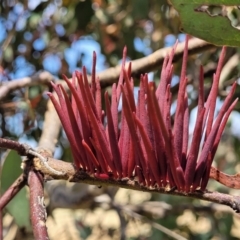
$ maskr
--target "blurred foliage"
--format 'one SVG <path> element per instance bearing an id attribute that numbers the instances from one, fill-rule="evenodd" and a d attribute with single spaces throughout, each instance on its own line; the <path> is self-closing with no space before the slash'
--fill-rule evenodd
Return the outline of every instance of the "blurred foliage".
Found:
<path id="1" fill-rule="evenodd" d="M 180 23 L 178 12 L 164 0 L 80 0 L 53 0 L 49 1 L 33 0 L 1 0 L 0 5 L 0 83 L 34 75 L 40 71 L 45 70 L 51 73 L 57 80 L 64 74 L 70 76 L 74 70 L 79 69 L 84 65 L 91 71 L 93 49 L 97 54 L 97 72 L 120 63 L 123 46 L 127 46 L 129 59 L 137 59 L 150 54 L 160 48 L 174 45 L 176 38 L 183 42 L 185 36 L 180 30 Z M 137 218 L 126 211 L 125 207 L 130 207 L 143 216 L 147 216 L 152 222 L 157 223 L 189 239 L 237 239 L 240 234 L 240 218 L 228 209 L 200 201 L 157 194 L 148 194 L 121 189 L 114 192 L 103 190 L 98 193 L 96 189 L 89 195 L 84 195 L 88 190 L 79 185 L 66 184 L 58 198 L 54 198 L 57 189 L 63 189 L 62 185 L 54 186 L 54 189 L 46 190 L 47 199 L 46 204 L 51 208 L 51 201 L 60 201 L 65 194 L 69 204 L 75 201 L 79 195 L 83 196 L 84 207 L 79 203 L 79 210 L 59 209 L 50 210 L 47 224 L 51 239 L 140 239 L 173 239 L 154 227 L 153 224 Z M 41 135 L 47 100 L 44 92 L 53 90 L 43 86 L 28 87 L 19 89 L 10 94 L 0 102 L 0 136 L 14 139 L 36 146 Z M 239 156 L 240 131 L 239 126 L 240 117 L 239 104 L 234 112 L 222 139 L 222 143 L 217 153 L 215 164 L 222 171 L 233 174 L 240 171 Z M 204 64 L 205 91 L 208 95 L 220 50 L 220 48 L 189 57 L 188 70 L 189 81 L 188 90 L 192 126 L 196 112 L 199 66 Z M 15 231 L 18 220 L 9 206 L 4 213 L 4 228 L 7 232 L 6 239 L 28 239 L 23 231 Z M 221 99 L 226 96 L 229 86 L 235 80 L 239 80 L 240 64 L 234 63 L 227 72 L 227 76 L 221 80 L 220 95 L 218 104 L 221 104 Z M 58 159 L 71 160 L 71 152 L 65 135 L 62 131 L 59 137 L 55 155 Z M 15 163 L 7 160 L 2 169 L 2 177 L 10 181 L 14 180 L 8 172 L 13 174 L 18 170 L 20 163 L 16 155 Z M 228 189 L 211 180 L 208 187 L 210 189 L 238 195 L 237 191 Z M 239 49 L 229 48 L 226 56 L 225 65 L 235 55 L 239 56 Z M 178 87 L 181 60 L 175 66 L 174 87 Z M 159 82 L 159 71 L 149 74 L 149 78 Z M 239 14 L 235 8 L 233 13 L 233 22 L 239 18 Z M 154 201 L 166 204 L 155 207 Z M 236 97 L 240 96 L 240 87 L 236 92 Z M 220 9 L 207 9 L 212 13 Z M 223 37 L 227 36 L 226 32 L 221 33 Z M 175 90 L 173 99 L 177 99 Z M 147 201 L 151 201 L 152 205 L 147 205 Z M 239 26 L 237 20 L 234 26 Z M 6 158 L 2 157 L 2 164 Z M 173 115 L 175 110 L 173 102 Z M 18 208 L 20 203 L 15 203 Z M 23 214 L 28 214 L 26 209 Z"/>

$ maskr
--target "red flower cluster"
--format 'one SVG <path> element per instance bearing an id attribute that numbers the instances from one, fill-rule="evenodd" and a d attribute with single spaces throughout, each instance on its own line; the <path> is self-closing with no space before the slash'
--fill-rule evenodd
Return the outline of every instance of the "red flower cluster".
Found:
<path id="1" fill-rule="evenodd" d="M 98 178 L 106 179 L 110 178 L 118 180 L 125 178 L 137 178 L 140 184 L 150 187 L 164 188 L 165 187 L 176 188 L 180 191 L 191 192 L 199 188 L 203 191 L 206 187 L 213 159 L 227 120 L 236 103 L 237 99 L 232 103 L 232 98 L 237 85 L 234 83 L 219 112 L 214 120 L 214 115 L 220 74 L 226 49 L 223 48 L 219 61 L 216 73 L 213 78 L 211 90 L 206 102 L 204 102 L 204 90 L 203 69 L 200 68 L 198 105 L 197 119 L 192 140 L 189 147 L 189 117 L 188 100 L 186 90 L 187 81 L 186 72 L 188 49 L 188 41 L 186 41 L 178 95 L 173 127 L 172 128 L 170 111 L 172 95 L 170 89 L 173 70 L 172 62 L 176 45 L 164 61 L 161 74 L 160 84 L 156 88 L 154 83 L 148 81 L 147 74 L 141 76 L 137 103 L 135 104 L 133 92 L 134 84 L 131 74 L 131 63 L 125 70 L 126 50 L 124 48 L 122 69 L 118 84 L 113 84 L 112 88 L 111 105 L 107 91 L 105 96 L 106 115 L 102 109 L 100 83 L 95 73 L 96 57 L 95 52 L 93 58 L 92 81 L 89 86 L 86 70 L 83 66 L 83 73 L 76 72 L 71 81 L 64 77 L 72 95 L 70 99 L 61 85 L 52 85 L 58 96 L 58 102 L 51 92 L 49 95 L 56 109 L 70 143 L 71 148 L 76 167 Z M 119 115 L 118 106 L 122 96 L 122 109 L 119 122 Z M 103 124 L 106 116 L 107 123 Z"/>

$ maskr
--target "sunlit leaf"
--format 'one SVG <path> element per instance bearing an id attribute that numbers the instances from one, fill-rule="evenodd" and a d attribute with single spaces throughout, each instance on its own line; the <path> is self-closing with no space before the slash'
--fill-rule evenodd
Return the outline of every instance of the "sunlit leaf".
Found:
<path id="1" fill-rule="evenodd" d="M 219 45 L 240 46 L 240 30 L 232 26 L 231 22 L 228 17 L 220 14 L 216 15 L 212 15 L 208 12 L 203 10 L 205 8 L 200 9 L 203 5 L 225 6 L 234 6 L 239 5 L 240 2 L 237 0 L 195 0 L 191 1 L 187 0 L 171 0 L 171 2 L 174 7 L 178 12 L 180 16 L 181 24 L 182 31 L 205 40 L 214 44 Z"/>

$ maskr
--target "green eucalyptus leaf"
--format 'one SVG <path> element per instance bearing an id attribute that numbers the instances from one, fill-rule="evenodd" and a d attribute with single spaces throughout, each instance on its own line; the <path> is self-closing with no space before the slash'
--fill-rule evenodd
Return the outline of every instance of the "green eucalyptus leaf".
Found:
<path id="1" fill-rule="evenodd" d="M 29 201 L 28 201 L 26 188 L 24 187 L 10 202 L 6 207 L 7 211 L 12 215 L 15 220 L 16 224 L 20 227 L 24 227 L 28 229 L 32 228 L 31 227 L 30 222 L 30 218 Z M 21 163 L 21 159 L 19 155 L 14 151 L 9 151 L 5 159 L 1 174 L 1 194 L 3 194 L 20 175 L 22 171 L 20 167 Z"/>
<path id="2" fill-rule="evenodd" d="M 185 0 L 170 0 L 173 6 L 178 12 L 180 16 L 181 24 L 182 31 L 205 40 L 216 45 L 240 46 L 240 30 L 232 26 L 230 19 L 226 16 L 221 15 L 212 15 L 205 11 L 199 11 L 200 7 L 204 5 L 224 6 L 236 6 L 240 4 L 239 0 Z"/>

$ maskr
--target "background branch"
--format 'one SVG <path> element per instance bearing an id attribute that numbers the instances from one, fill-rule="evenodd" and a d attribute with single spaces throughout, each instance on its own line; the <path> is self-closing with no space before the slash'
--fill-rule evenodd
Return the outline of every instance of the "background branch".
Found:
<path id="1" fill-rule="evenodd" d="M 155 222 L 149 219 L 144 216 L 137 213 L 133 211 L 129 208 L 125 206 L 118 205 L 114 204 L 116 205 L 114 206 L 119 208 L 131 217 L 137 219 L 141 220 L 141 221 L 149 223 L 151 226 L 159 230 L 165 234 L 169 236 L 173 239 L 182 240 L 186 240 L 186 238 L 185 238 L 171 230 L 158 223 Z"/>
<path id="2" fill-rule="evenodd" d="M 58 140 L 58 136 L 61 128 L 61 123 L 54 107 L 51 101 L 49 100 L 48 99 L 47 105 L 47 109 L 45 113 L 44 118 L 43 127 L 41 137 L 40 137 L 38 146 L 51 152 L 51 154 L 54 152 L 55 148 L 55 146 Z"/>
<path id="3" fill-rule="evenodd" d="M 147 73 L 154 70 L 160 69 L 161 66 L 166 55 L 171 51 L 172 47 L 167 47 L 158 50 L 147 56 L 139 59 L 135 60 L 132 61 L 132 70 L 131 72 L 133 76 L 142 74 L 143 73 Z M 108 86 L 117 81 L 118 80 L 121 69 L 121 65 L 118 65 L 118 66 L 110 68 L 104 71 L 97 74 L 97 76 L 99 76 L 101 83 L 102 86 Z M 188 52 L 189 56 L 192 55 L 202 52 L 206 50 L 213 49 L 217 47 L 213 45 L 200 39 L 194 38 L 193 38 L 189 40 L 188 47 Z M 185 43 L 184 42 L 178 44 L 174 55 L 173 62 L 175 62 L 182 58 L 184 49 L 184 45 Z"/>
<path id="4" fill-rule="evenodd" d="M 38 73 L 31 77 L 26 77 L 19 79 L 14 80 L 6 82 L 3 82 L 0 87 L 0 100 L 4 98 L 11 92 L 20 88 L 37 85 L 50 85 L 50 82 L 55 80 L 55 77 L 54 79 L 53 75 L 46 71 L 44 71 L 39 73 Z"/>
<path id="5" fill-rule="evenodd" d="M 8 82 L 4 82 L 0 87 L 0 100 L 7 96 L 10 92 L 20 88 L 30 86 L 42 84 L 40 85 L 49 85 L 51 81 L 54 81 L 55 79 L 48 71 L 44 71 L 39 73 L 38 73 L 31 77 L 27 77 Z M 132 61 L 132 75 L 134 76 L 149 72 L 160 68 L 165 56 L 171 51 L 172 47 L 167 47 L 158 50 L 148 56 Z M 118 80 L 120 73 L 121 69 L 121 65 L 107 69 L 97 74 L 100 78 L 101 86 L 104 87 L 111 85 Z M 196 38 L 190 39 L 188 48 L 189 50 L 189 55 L 197 54 L 206 50 L 215 48 L 217 47 L 204 41 Z M 185 42 L 178 44 L 173 61 L 175 62 L 182 58 L 183 54 L 184 46 Z M 89 82 L 91 77 L 89 75 Z"/>

